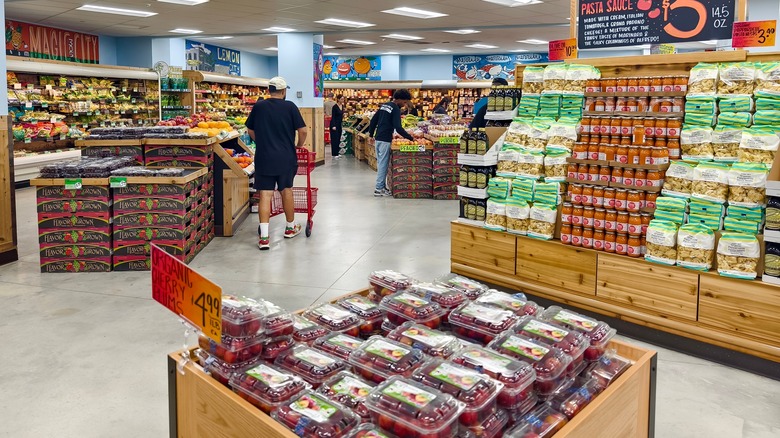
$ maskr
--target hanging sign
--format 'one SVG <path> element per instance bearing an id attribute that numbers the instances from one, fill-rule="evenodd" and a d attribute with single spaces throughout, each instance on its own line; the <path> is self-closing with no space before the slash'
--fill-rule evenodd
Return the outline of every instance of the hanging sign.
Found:
<path id="1" fill-rule="evenodd" d="M 6 36 L 6 55 L 43 59 L 48 59 L 93 64 L 99 64 L 99 37 L 95 35 L 77 32 L 11 20 L 5 20 Z"/>
<path id="2" fill-rule="evenodd" d="M 323 69 L 324 65 L 323 52 L 323 45 L 314 42 L 313 47 L 313 77 L 314 97 L 324 97 L 324 80 Z"/>
<path id="3" fill-rule="evenodd" d="M 241 74 L 241 55 L 239 51 L 189 40 L 185 40 L 186 58 L 186 70 L 195 70 L 240 76 Z"/>
<path id="4" fill-rule="evenodd" d="M 580 49 L 633 46 L 644 44 L 656 44 L 731 39 L 735 15 L 735 0 L 579 0 L 578 17 L 578 44 Z"/>
<path id="5" fill-rule="evenodd" d="M 509 81 L 514 80 L 516 64 L 526 64 L 544 62 L 548 62 L 548 57 L 546 53 L 525 53 L 521 54 L 467 55 L 453 56 L 453 72 L 452 79 L 460 81 L 478 81 L 491 80 L 498 77 L 503 78 Z"/>
<path id="6" fill-rule="evenodd" d="M 774 47 L 776 38 L 776 20 L 759 21 L 741 22 L 734 23 L 732 39 L 732 47 L 736 48 L 753 47 Z"/>
<path id="7" fill-rule="evenodd" d="M 571 59 L 576 59 L 578 55 L 577 44 L 577 38 L 570 38 L 570 39 L 551 41 L 549 43 L 549 61 L 555 61 Z"/>
<path id="8" fill-rule="evenodd" d="M 381 57 L 378 56 L 340 57 L 327 56 L 323 58 L 323 75 L 326 80 L 335 81 L 352 81 L 381 80 Z"/>

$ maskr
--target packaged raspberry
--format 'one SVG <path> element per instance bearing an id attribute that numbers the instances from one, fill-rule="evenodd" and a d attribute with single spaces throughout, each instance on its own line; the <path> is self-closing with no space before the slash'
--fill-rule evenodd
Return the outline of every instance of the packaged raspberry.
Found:
<path id="1" fill-rule="evenodd" d="M 532 301 L 528 301 L 523 294 L 516 295 L 512 295 L 502 292 L 494 290 L 490 290 L 475 300 L 477 303 L 492 305 L 507 310 L 512 311 L 516 316 L 536 315 L 543 310 L 539 305 Z"/>
<path id="2" fill-rule="evenodd" d="M 412 278 L 400 273 L 390 270 L 385 270 L 381 271 L 373 271 L 369 277 L 369 299 L 377 303 L 385 296 L 395 293 L 409 286 L 413 282 Z"/>
<path id="3" fill-rule="evenodd" d="M 309 310 L 304 313 L 304 317 L 316 322 L 331 330 L 347 334 L 356 337 L 360 335 L 360 327 L 364 322 L 360 317 L 342 308 L 332 304 L 324 304 Z"/>
<path id="4" fill-rule="evenodd" d="M 457 290 L 445 286 L 432 283 L 420 282 L 415 282 L 403 291 L 413 294 L 438 304 L 448 313 L 453 309 L 467 300 L 466 295 Z"/>
<path id="5" fill-rule="evenodd" d="M 300 376 L 316 389 L 325 381 L 346 368 L 346 364 L 337 358 L 326 353 L 304 345 L 294 347 L 290 350 L 279 355 L 275 360 L 274 364 L 282 369 Z"/>
<path id="6" fill-rule="evenodd" d="M 228 363 L 210 354 L 202 349 L 198 349 L 195 353 L 198 361 L 205 371 L 209 373 L 212 377 L 223 385 L 228 386 L 230 379 L 235 373 L 239 373 L 260 363 L 261 359 L 257 357 L 248 360 L 244 362 Z"/>
<path id="7" fill-rule="evenodd" d="M 360 347 L 351 353 L 349 357 L 349 362 L 357 373 L 369 381 L 380 383 L 393 376 L 398 375 L 406 377 L 411 376 L 412 372 L 423 363 L 425 356 L 420 350 L 412 348 L 400 343 L 377 336 L 373 336 Z"/>
<path id="8" fill-rule="evenodd" d="M 590 365 L 583 374 L 585 377 L 594 378 L 598 382 L 599 392 L 604 390 L 630 367 L 632 363 L 630 360 L 618 355 L 613 351 L 608 351 L 596 362 Z"/>
<path id="9" fill-rule="evenodd" d="M 465 406 L 453 397 L 414 381 L 395 376 L 374 388 L 366 401 L 366 405 L 371 413 L 372 421 L 383 430 L 390 431 L 399 437 L 410 438 L 454 438 L 458 431 L 458 419 Z"/>
<path id="10" fill-rule="evenodd" d="M 490 289 L 487 286 L 474 280 L 468 278 L 454 273 L 450 273 L 436 279 L 435 282 L 446 286 L 461 292 L 470 300 L 474 300 Z"/>
<path id="11" fill-rule="evenodd" d="M 570 376 L 575 376 L 581 372 L 586 365 L 584 361 L 584 353 L 590 344 L 589 339 L 583 334 L 573 330 L 567 330 L 560 326 L 550 323 L 528 316 L 522 318 L 514 328 L 514 331 L 527 337 L 553 346 L 559 349 L 571 357 L 572 361 L 567 371 Z"/>
<path id="12" fill-rule="evenodd" d="M 451 312 L 449 316 L 449 321 L 455 334 L 466 339 L 471 340 L 482 345 L 486 345 L 501 333 L 509 329 L 517 322 L 518 318 L 510 311 L 501 309 L 497 307 L 470 301 L 460 306 Z"/>
<path id="13" fill-rule="evenodd" d="M 566 328 L 577 331 L 584 334 L 590 338 L 590 346 L 585 350 L 584 357 L 586 361 L 591 362 L 598 360 L 605 352 L 608 344 L 615 335 L 617 331 L 604 322 L 599 321 L 569 310 L 564 309 L 558 306 L 551 306 L 539 317 L 540 319 L 553 322 Z"/>
<path id="14" fill-rule="evenodd" d="M 317 349 L 324 351 L 343 360 L 347 360 L 350 354 L 362 345 L 365 341 L 339 332 L 333 332 L 318 339 L 313 342 L 312 346 Z"/>
<path id="15" fill-rule="evenodd" d="M 396 436 L 390 433 L 383 430 L 376 425 L 368 423 L 362 425 L 353 431 L 349 438 L 397 438 Z"/>
<path id="16" fill-rule="evenodd" d="M 566 371 L 570 365 L 572 360 L 567 354 L 554 347 L 512 332 L 506 332 L 489 344 L 488 348 L 503 354 L 529 363 L 533 366 L 536 373 L 535 387 L 539 395 L 545 396 L 554 392 L 564 381 L 566 377 Z"/>
<path id="17" fill-rule="evenodd" d="M 292 374 L 280 370 L 267 364 L 261 364 L 241 372 L 234 374 L 230 381 L 230 385 L 234 392 L 264 412 L 269 413 L 311 387 L 300 378 Z"/>
<path id="18" fill-rule="evenodd" d="M 380 308 L 386 311 L 388 320 L 393 324 L 400 325 L 408 321 L 412 321 L 426 326 L 432 329 L 437 329 L 441 325 L 442 317 L 447 313 L 441 306 L 418 296 L 405 292 L 400 292 L 395 294 L 384 297 L 380 303 Z"/>
<path id="19" fill-rule="evenodd" d="M 524 416 L 522 420 L 511 429 L 504 434 L 504 438 L 547 438 L 551 437 L 562 428 L 563 428 L 568 421 L 565 415 L 555 410 L 547 404 L 543 404 L 538 407 Z"/>
<path id="20" fill-rule="evenodd" d="M 348 436 L 360 423 L 360 417 L 348 408 L 321 395 L 308 390 L 294 400 L 283 405 L 271 413 L 272 418 L 287 427 L 300 437 L 313 438 L 339 438 Z"/>
<path id="21" fill-rule="evenodd" d="M 348 371 L 342 371 L 321 385 L 317 392 L 351 409 L 360 416 L 363 422 L 370 421 L 370 417 L 369 412 L 364 403 L 375 384 L 367 382 Z"/>
<path id="22" fill-rule="evenodd" d="M 479 425 L 466 428 L 461 428 L 457 438 L 500 438 L 509 421 L 509 414 L 504 409 L 497 409 L 494 413 L 489 416 Z"/>
<path id="23" fill-rule="evenodd" d="M 596 378 L 591 378 L 559 391 L 552 397 L 549 403 L 553 408 L 562 413 L 570 420 L 589 404 L 601 391 L 600 383 Z"/>
<path id="24" fill-rule="evenodd" d="M 262 359 L 267 361 L 272 362 L 282 353 L 290 349 L 295 345 L 295 341 L 291 335 L 284 336 L 273 338 L 267 338 L 262 341 L 263 350 L 261 356 Z"/>
<path id="25" fill-rule="evenodd" d="M 364 322 L 360 327 L 360 337 L 367 339 L 369 336 L 381 334 L 381 326 L 386 314 L 376 303 L 363 296 L 356 295 L 340 300 L 337 304 L 362 318 Z"/>
<path id="26" fill-rule="evenodd" d="M 412 375 L 412 379 L 454 397 L 465 405 L 465 409 L 458 419 L 463 426 L 469 427 L 478 426 L 496 411 L 497 398 L 504 385 L 494 380 L 487 375 L 479 373 L 471 369 L 439 359 L 432 359 L 416 370 Z"/>
<path id="27" fill-rule="evenodd" d="M 199 347 L 214 356 L 230 364 L 241 362 L 245 362 L 261 355 L 263 350 L 262 340 L 264 335 L 256 335 L 252 337 L 242 338 L 237 338 L 227 335 L 221 337 L 222 342 L 218 343 L 207 337 L 201 334 L 198 338 Z"/>
<path id="28" fill-rule="evenodd" d="M 293 333 L 293 320 L 290 314 L 274 304 L 265 300 L 255 300 L 251 298 L 226 295 L 222 297 L 222 333 L 235 337 L 245 337 L 263 333 L 266 337 L 277 337 Z"/>
<path id="29" fill-rule="evenodd" d="M 465 348 L 450 358 L 452 362 L 475 370 L 488 375 L 505 385 L 497 397 L 498 405 L 504 409 L 525 412 L 535 405 L 538 398 L 534 390 L 534 385 L 536 378 L 536 373 L 531 364 L 508 357 L 480 346 L 474 346 Z"/>
<path id="30" fill-rule="evenodd" d="M 388 333 L 387 338 L 421 350 L 429 356 L 436 357 L 447 358 L 460 348 L 461 345 L 457 338 L 449 334 L 437 330 L 429 329 L 428 327 L 409 321 L 397 327 Z"/>
<path id="31" fill-rule="evenodd" d="M 293 339 L 297 342 L 310 343 L 317 339 L 330 333 L 331 331 L 299 315 L 294 315 L 294 326 Z"/>

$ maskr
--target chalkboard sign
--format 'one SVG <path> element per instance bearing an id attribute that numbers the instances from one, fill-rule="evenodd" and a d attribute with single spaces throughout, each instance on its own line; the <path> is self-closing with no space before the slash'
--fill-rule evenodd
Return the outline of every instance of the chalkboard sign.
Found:
<path id="1" fill-rule="evenodd" d="M 657 44 L 714 40 L 731 38 L 735 15 L 735 0 L 580 0 L 578 12 L 578 45 L 580 49 L 588 49 L 631 46 L 645 44 Z"/>

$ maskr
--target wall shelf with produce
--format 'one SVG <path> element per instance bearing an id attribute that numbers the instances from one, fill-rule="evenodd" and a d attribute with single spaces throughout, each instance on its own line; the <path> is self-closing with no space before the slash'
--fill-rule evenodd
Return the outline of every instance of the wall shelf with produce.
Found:
<path id="1" fill-rule="evenodd" d="M 253 106 L 257 101 L 268 97 L 268 80 L 266 79 L 226 75 L 215 73 L 196 71 L 184 71 L 182 76 L 189 81 L 190 93 L 182 93 L 180 105 L 191 109 L 191 114 L 205 114 L 212 120 L 226 121 L 241 125 L 245 122 Z"/>

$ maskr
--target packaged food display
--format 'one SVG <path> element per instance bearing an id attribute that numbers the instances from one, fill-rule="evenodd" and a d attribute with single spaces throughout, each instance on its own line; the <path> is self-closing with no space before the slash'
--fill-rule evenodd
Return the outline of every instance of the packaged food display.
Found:
<path id="1" fill-rule="evenodd" d="M 593 400 L 602 390 L 600 381 L 594 377 L 564 390 L 554 396 L 550 402 L 551 406 L 556 410 L 564 414 L 570 420 L 575 416 Z"/>
<path id="2" fill-rule="evenodd" d="M 717 261 L 718 273 L 723 276 L 745 279 L 755 279 L 757 275 L 757 267 L 760 255 L 760 246 L 755 236 L 749 234 L 733 232 L 724 232 L 718 242 L 717 251 Z"/>
<path id="3" fill-rule="evenodd" d="M 441 319 L 447 312 L 438 304 L 406 292 L 400 292 L 386 297 L 380 302 L 380 307 L 387 312 L 387 317 L 390 322 L 399 325 L 407 321 L 413 321 L 436 330 L 441 324 Z"/>
<path id="4" fill-rule="evenodd" d="M 680 161 L 673 161 L 667 170 L 662 191 L 663 195 L 682 197 L 690 197 L 694 175 L 694 166 L 688 163 Z"/>
<path id="5" fill-rule="evenodd" d="M 517 322 L 517 318 L 513 312 L 490 305 L 473 302 L 464 303 L 464 304 L 452 311 L 449 317 L 449 321 L 452 327 L 452 331 L 458 336 L 468 339 L 480 344 L 485 345 L 492 341 L 496 336 L 510 328 Z"/>
<path id="6" fill-rule="evenodd" d="M 348 408 L 328 399 L 322 395 L 307 391 L 291 402 L 284 404 L 271 413 L 271 417 L 293 431 L 299 436 L 309 438 L 339 438 L 348 436 L 360 423 L 360 417 Z"/>
<path id="7" fill-rule="evenodd" d="M 325 381 L 334 375 L 346 368 L 346 364 L 336 357 L 310 347 L 303 345 L 299 345 L 279 355 L 274 362 L 277 366 L 289 372 L 300 376 L 309 383 L 316 389 Z"/>
<path id="8" fill-rule="evenodd" d="M 742 128 L 723 125 L 719 122 L 712 134 L 712 148 L 715 161 L 733 162 L 737 161 L 739 147 L 742 136 Z"/>
<path id="9" fill-rule="evenodd" d="M 295 342 L 292 335 L 283 336 L 272 338 L 266 338 L 261 342 L 263 349 L 261 355 L 262 358 L 267 361 L 273 361 L 277 358 L 279 354 L 288 350 L 294 346 Z"/>
<path id="10" fill-rule="evenodd" d="M 317 339 L 330 333 L 331 331 L 299 315 L 294 315 L 294 326 L 293 339 L 297 342 L 309 343 Z"/>
<path id="11" fill-rule="evenodd" d="M 242 372 L 246 369 L 250 368 L 261 362 L 261 358 L 255 357 L 244 362 L 228 363 L 215 356 L 210 355 L 208 352 L 202 349 L 197 349 L 195 354 L 200 364 L 212 377 L 223 385 L 228 386 L 231 377 L 236 373 Z"/>
<path id="12" fill-rule="evenodd" d="M 567 371 L 571 377 L 580 373 L 585 366 L 584 357 L 585 350 L 589 347 L 590 343 L 589 339 L 584 335 L 578 331 L 565 329 L 561 326 L 532 317 L 527 316 L 520 319 L 519 323 L 512 329 L 517 333 L 534 340 L 539 341 L 557 348 L 569 356 L 572 360 Z"/>
<path id="13" fill-rule="evenodd" d="M 263 348 L 261 335 L 247 338 L 235 338 L 228 335 L 222 335 L 222 343 L 218 343 L 201 334 L 198 338 L 198 343 L 201 349 L 229 364 L 247 361 L 262 354 Z"/>
<path id="14" fill-rule="evenodd" d="M 540 319 L 550 321 L 567 328 L 584 334 L 590 338 L 590 345 L 586 350 L 584 356 L 586 361 L 592 362 L 599 359 L 604 353 L 609 342 L 616 334 L 616 330 L 610 327 L 607 323 L 593 319 L 575 312 L 564 309 L 558 306 L 550 306 L 540 317 Z"/>
<path id="15" fill-rule="evenodd" d="M 262 333 L 267 337 L 277 337 L 292 334 L 293 330 L 293 320 L 290 314 L 274 304 L 265 300 L 255 300 L 251 298 L 226 295 L 222 296 L 222 333 L 235 337 L 242 337 L 251 336 Z"/>
<path id="16" fill-rule="evenodd" d="M 373 271 L 369 277 L 370 293 L 369 298 L 378 303 L 383 297 L 397 292 L 409 286 L 413 281 L 413 279 L 403 274 L 391 270 Z"/>
<path id="17" fill-rule="evenodd" d="M 414 283 L 404 291 L 413 294 L 440 305 L 444 310 L 450 310 L 460 305 L 467 300 L 467 296 L 458 290 L 441 285 L 430 283 Z"/>
<path id="18" fill-rule="evenodd" d="M 742 95 L 752 95 L 754 88 L 756 75 L 755 64 L 751 62 L 735 62 L 731 63 L 721 63 L 719 66 L 719 71 L 717 89 L 719 94 Z"/>
<path id="19" fill-rule="evenodd" d="M 549 240 L 554 237 L 555 227 L 557 220 L 557 205 L 534 203 L 530 210 L 529 219 L 529 226 L 527 236 L 545 240 Z"/>
<path id="20" fill-rule="evenodd" d="M 313 347 L 345 360 L 347 360 L 351 352 L 360 347 L 365 342 L 360 339 L 338 332 L 334 332 L 315 340 L 312 344 Z"/>
<path id="21" fill-rule="evenodd" d="M 680 142 L 683 160 L 697 160 L 706 161 L 714 159 L 714 152 L 712 144 L 712 129 L 708 126 L 699 126 L 686 124 L 683 128 L 681 133 Z"/>
<path id="22" fill-rule="evenodd" d="M 734 163 L 728 172 L 729 189 L 728 200 L 729 205 L 752 208 L 766 206 L 766 185 L 768 170 L 764 164 L 756 163 Z"/>
<path id="23" fill-rule="evenodd" d="M 396 436 L 382 429 L 378 426 L 370 423 L 363 424 L 353 431 L 349 438 L 397 438 Z"/>
<path id="24" fill-rule="evenodd" d="M 521 421 L 511 429 L 504 434 L 504 438 L 547 438 L 551 437 L 562 428 L 568 421 L 567 417 L 546 404 L 538 407 L 524 416 L 522 421 Z"/>
<path id="25" fill-rule="evenodd" d="M 532 365 L 497 353 L 480 346 L 471 346 L 463 349 L 450 359 L 454 363 L 467 367 L 488 375 L 494 379 L 505 384 L 497 399 L 499 406 L 505 409 L 515 411 L 524 411 L 530 409 L 536 402 L 537 398 L 533 387 L 536 379 L 536 373 Z"/>
<path id="26" fill-rule="evenodd" d="M 461 424 L 468 427 L 477 426 L 486 420 L 496 409 L 496 402 L 498 395 L 503 388 L 503 384 L 492 379 L 488 376 L 472 369 L 453 364 L 440 359 L 434 359 L 427 362 L 413 373 L 411 379 L 436 389 L 446 394 L 450 394 L 466 406 L 459 418 Z"/>
<path id="27" fill-rule="evenodd" d="M 607 353 L 596 362 L 589 367 L 583 374 L 585 377 L 596 379 L 599 387 L 599 393 L 604 390 L 616 379 L 631 366 L 631 361 L 618 355 L 613 351 Z"/>
<path id="28" fill-rule="evenodd" d="M 694 198 L 722 204 L 725 203 L 728 197 L 728 177 L 729 167 L 726 163 L 706 162 L 701 162 L 694 168 L 693 181 L 691 188 L 691 197 Z"/>
<path id="29" fill-rule="evenodd" d="M 504 199 L 495 199 L 491 197 L 487 202 L 485 227 L 491 230 L 498 231 L 505 231 L 507 226 L 506 203 Z"/>
<path id="30" fill-rule="evenodd" d="M 469 300 L 474 300 L 489 289 L 486 285 L 458 274 L 450 273 L 436 279 L 435 282 L 462 292 Z"/>
<path id="31" fill-rule="evenodd" d="M 370 417 L 369 412 L 364 403 L 372 389 L 375 385 L 365 381 L 348 371 L 342 371 L 321 385 L 317 392 L 351 409 L 361 417 L 362 421 L 370 421 Z"/>
<path id="32" fill-rule="evenodd" d="M 688 85 L 688 94 L 709 94 L 714 95 L 716 92 L 718 73 L 718 64 L 700 63 L 691 69 Z"/>
<path id="33" fill-rule="evenodd" d="M 531 363 L 536 371 L 536 378 L 535 387 L 540 395 L 549 395 L 563 383 L 572 361 L 571 357 L 555 347 L 528 338 L 523 335 L 507 332 L 495 339 L 488 347 L 503 354 Z"/>
<path id="34" fill-rule="evenodd" d="M 453 438 L 458 431 L 458 419 L 465 406 L 453 397 L 414 381 L 394 376 L 378 386 L 370 393 L 366 404 L 371 414 L 372 420 L 384 430 L 392 431 L 396 436 L 408 438 Z"/>
<path id="35" fill-rule="evenodd" d="M 436 357 L 446 358 L 450 356 L 459 349 L 461 345 L 457 338 L 449 334 L 435 330 L 429 329 L 428 327 L 409 321 L 397 327 L 386 335 L 387 338 L 421 350 L 429 356 Z"/>
<path id="36" fill-rule="evenodd" d="M 679 228 L 677 239 L 677 253 L 676 262 L 678 266 L 696 270 L 707 271 L 711 268 L 715 251 L 715 237 L 714 233 L 710 228 L 700 224 L 685 224 Z"/>
<path id="37" fill-rule="evenodd" d="M 774 161 L 775 154 L 780 146 L 780 140 L 775 133 L 774 128 L 754 126 L 743 131 L 737 157 L 739 162 L 748 163 L 759 163 L 766 164 L 771 166 Z"/>
<path id="38" fill-rule="evenodd" d="M 377 336 L 373 336 L 360 347 L 352 352 L 349 357 L 349 362 L 358 374 L 370 381 L 380 383 L 392 376 L 400 375 L 408 378 L 415 369 L 421 365 L 425 359 L 425 355 L 418 349 L 409 347 L 403 344 Z"/>
<path id="39" fill-rule="evenodd" d="M 381 325 L 386 316 L 385 312 L 381 310 L 375 302 L 363 296 L 353 296 L 337 301 L 340 306 L 356 314 L 365 321 L 360 327 L 360 337 L 367 338 L 375 334 L 381 334 Z"/>
<path id="40" fill-rule="evenodd" d="M 490 290 L 478 298 L 475 302 L 498 307 L 502 309 L 511 311 L 518 316 L 530 315 L 535 317 L 542 309 L 539 305 L 532 301 L 528 301 L 524 296 L 511 295 L 506 293 L 495 290 Z"/>
<path id="41" fill-rule="evenodd" d="M 544 87 L 544 67 L 528 66 L 523 72 L 523 78 L 522 87 L 523 95 L 536 94 L 540 94 Z"/>
<path id="42" fill-rule="evenodd" d="M 385 319 L 382 324 L 381 328 L 383 336 L 385 336 L 398 327 L 397 325 L 389 321 L 390 320 Z"/>
<path id="43" fill-rule="evenodd" d="M 500 438 L 509 421 L 509 415 L 506 410 L 499 409 L 494 411 L 494 413 L 489 416 L 479 425 L 466 428 L 461 428 L 458 438 Z"/>
<path id="44" fill-rule="evenodd" d="M 332 304 L 324 304 L 304 312 L 304 316 L 309 319 L 316 322 L 333 331 L 341 332 L 356 337 L 360 335 L 360 327 L 365 323 L 363 319 L 352 313 L 342 308 Z"/>
<path id="45" fill-rule="evenodd" d="M 234 392 L 267 414 L 294 398 L 311 387 L 304 380 L 294 375 L 280 370 L 268 364 L 261 364 L 234 375 L 230 380 L 230 385 Z"/>
<path id="46" fill-rule="evenodd" d="M 647 228 L 646 237 L 646 253 L 644 258 L 649 261 L 661 264 L 672 265 L 676 264 L 677 248 L 677 236 L 678 226 L 674 222 L 655 219 L 651 221 Z"/>
<path id="47" fill-rule="evenodd" d="M 507 201 L 506 213 L 507 215 L 507 231 L 514 234 L 527 235 L 530 218 L 530 205 L 525 200 L 512 196 Z"/>

